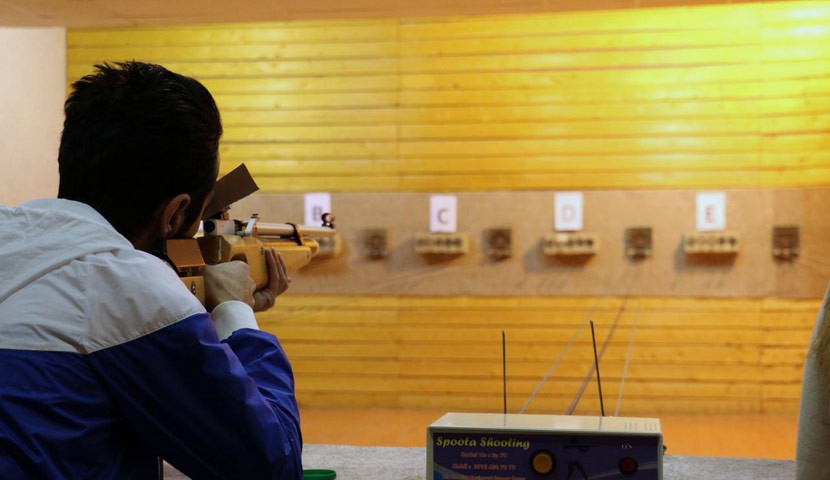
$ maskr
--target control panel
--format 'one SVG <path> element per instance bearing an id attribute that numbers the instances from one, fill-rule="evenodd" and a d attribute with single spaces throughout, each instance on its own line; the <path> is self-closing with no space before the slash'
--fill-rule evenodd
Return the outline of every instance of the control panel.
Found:
<path id="1" fill-rule="evenodd" d="M 593 255 L 598 252 L 599 240 L 596 234 L 581 232 L 557 232 L 546 234 L 543 239 L 543 251 L 545 255 L 552 256 L 582 256 Z"/>
<path id="2" fill-rule="evenodd" d="M 727 232 L 697 232 L 685 235 L 683 243 L 684 253 L 695 255 L 733 255 L 739 253 L 739 239 L 736 234 Z"/>
<path id="3" fill-rule="evenodd" d="M 485 414 L 449 413 L 428 427 L 427 480 L 437 480 L 485 478 L 493 480 L 590 479 L 661 479 L 663 452 L 662 433 L 659 420 L 648 418 L 602 417 L 545 415 Z"/>
<path id="4" fill-rule="evenodd" d="M 426 233 L 422 234 L 418 234 L 415 239 L 415 249 L 416 253 L 428 255 L 462 255 L 467 253 L 469 249 L 469 241 L 466 234 L 458 233 Z"/>

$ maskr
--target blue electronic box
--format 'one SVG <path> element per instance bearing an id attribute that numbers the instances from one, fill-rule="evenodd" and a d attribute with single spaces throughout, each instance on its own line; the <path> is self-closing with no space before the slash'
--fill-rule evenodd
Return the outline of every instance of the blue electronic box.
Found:
<path id="1" fill-rule="evenodd" d="M 554 479 L 568 480 L 617 479 L 662 479 L 663 440 L 659 419 L 641 418 L 543 415 L 449 413 L 428 427 L 427 480 L 531 480 Z"/>

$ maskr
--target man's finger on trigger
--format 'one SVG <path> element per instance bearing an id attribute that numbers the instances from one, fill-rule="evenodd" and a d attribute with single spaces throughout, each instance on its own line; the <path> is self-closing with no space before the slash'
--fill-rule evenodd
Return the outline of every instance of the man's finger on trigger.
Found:
<path id="1" fill-rule="evenodd" d="M 268 266 L 269 272 L 277 268 L 278 264 L 275 253 L 273 247 L 266 249 L 266 259 Z"/>
<path id="2" fill-rule="evenodd" d="M 270 248 L 270 253 L 267 257 L 268 264 L 269 278 L 269 288 L 272 290 L 278 281 L 280 272 L 278 263 L 273 248 Z"/>
<path id="3" fill-rule="evenodd" d="M 282 256 L 279 252 L 274 251 L 276 257 L 279 265 L 281 268 L 284 277 L 287 275 L 287 267 L 284 260 Z"/>
<path id="4" fill-rule="evenodd" d="M 278 264 L 277 270 L 278 274 L 278 281 L 276 286 L 279 287 L 279 285 L 285 283 L 285 279 L 287 275 L 286 271 L 283 266 Z"/>

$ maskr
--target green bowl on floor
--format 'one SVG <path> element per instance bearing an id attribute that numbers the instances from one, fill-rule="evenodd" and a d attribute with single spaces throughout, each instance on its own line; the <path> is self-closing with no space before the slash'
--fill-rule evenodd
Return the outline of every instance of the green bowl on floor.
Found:
<path id="1" fill-rule="evenodd" d="M 334 480 L 336 477 L 336 473 L 334 470 L 316 469 L 311 470 L 303 470 L 303 480 Z"/>

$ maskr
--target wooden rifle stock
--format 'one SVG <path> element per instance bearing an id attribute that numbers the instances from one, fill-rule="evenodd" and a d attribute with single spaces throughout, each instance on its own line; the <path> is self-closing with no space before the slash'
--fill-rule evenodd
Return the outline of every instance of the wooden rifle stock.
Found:
<path id="1" fill-rule="evenodd" d="M 265 253 L 267 248 L 272 248 L 281 255 L 289 274 L 298 271 L 309 263 L 319 250 L 319 245 L 314 238 L 331 237 L 337 232 L 331 227 L 308 227 L 289 224 L 259 224 L 254 217 L 246 223 L 230 220 L 208 220 L 205 224 L 205 235 L 192 239 L 172 239 L 167 241 L 167 254 L 182 280 L 204 305 L 205 298 L 204 285 L 204 270 L 206 265 L 213 265 L 230 261 L 242 261 L 248 264 L 251 277 L 259 289 L 268 285 L 269 275 Z M 248 228 L 249 222 L 254 222 L 253 228 Z"/>

